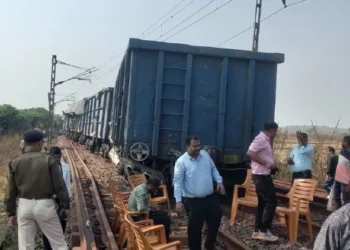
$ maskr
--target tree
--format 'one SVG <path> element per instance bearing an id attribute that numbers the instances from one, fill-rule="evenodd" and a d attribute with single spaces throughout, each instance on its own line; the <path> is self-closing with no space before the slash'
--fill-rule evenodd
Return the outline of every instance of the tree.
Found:
<path id="1" fill-rule="evenodd" d="M 0 105 L 0 132 L 6 132 L 10 130 L 12 128 L 17 127 L 18 123 L 18 110 L 14 107 L 8 104 L 2 104 L 4 105 Z"/>

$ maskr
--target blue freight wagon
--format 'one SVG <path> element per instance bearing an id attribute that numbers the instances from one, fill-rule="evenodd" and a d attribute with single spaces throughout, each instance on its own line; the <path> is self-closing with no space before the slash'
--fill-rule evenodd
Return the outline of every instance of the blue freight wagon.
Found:
<path id="1" fill-rule="evenodd" d="M 81 144 L 86 144 L 84 146 L 92 152 L 100 152 L 102 155 L 107 156 L 110 149 L 109 144 L 109 138 L 110 122 L 112 110 L 113 92 L 114 88 L 110 87 L 103 89 L 94 95 L 88 98 L 85 98 L 84 108 L 84 112 L 82 124 L 82 132 L 81 136 L 79 140 Z"/>
<path id="2" fill-rule="evenodd" d="M 276 53 L 266 53 L 208 47 L 195 46 L 142 40 L 131 38 L 122 62 L 116 81 L 114 94 L 111 137 L 115 146 L 112 159 L 122 165 L 121 174 L 128 173 L 143 172 L 149 175 L 154 175 L 165 181 L 170 180 L 174 162 L 185 150 L 185 140 L 188 135 L 196 135 L 200 137 L 201 144 L 214 146 L 222 152 L 216 163 L 222 173 L 229 172 L 235 168 L 245 166 L 247 149 L 252 139 L 260 130 L 265 122 L 274 120 L 276 87 L 277 63 L 284 63 L 284 55 Z M 230 178 L 225 178 L 226 184 L 230 183 Z"/>
<path id="3" fill-rule="evenodd" d="M 63 130 L 68 137 L 76 141 L 80 138 L 83 128 L 83 121 L 84 111 L 85 99 L 81 99 L 81 100 L 75 102 L 70 105 L 66 110 L 62 112 L 63 114 Z"/>

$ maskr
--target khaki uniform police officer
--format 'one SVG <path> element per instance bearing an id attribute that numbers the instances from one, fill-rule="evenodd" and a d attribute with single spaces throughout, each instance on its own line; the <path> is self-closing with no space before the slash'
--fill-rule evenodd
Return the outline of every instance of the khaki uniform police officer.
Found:
<path id="1" fill-rule="evenodd" d="M 43 144 L 43 132 L 36 130 L 29 130 L 24 133 L 26 152 L 12 161 L 9 165 L 8 187 L 4 201 L 5 209 L 8 214 L 10 224 L 14 226 L 18 223 L 18 242 L 19 250 L 34 250 L 35 246 L 34 238 L 37 232 L 37 224 L 49 241 L 53 249 L 58 250 L 68 250 L 56 209 L 56 205 L 53 199 L 54 194 L 58 197 L 64 209 L 69 209 L 69 195 L 57 161 L 52 155 L 41 152 Z M 16 214 L 16 201 L 19 197 L 17 212 Z"/>

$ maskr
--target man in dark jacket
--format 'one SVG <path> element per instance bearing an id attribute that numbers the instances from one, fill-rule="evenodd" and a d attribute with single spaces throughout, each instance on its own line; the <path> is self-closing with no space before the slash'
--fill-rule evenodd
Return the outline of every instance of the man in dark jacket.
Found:
<path id="1" fill-rule="evenodd" d="M 54 156 L 41 152 L 43 145 L 43 133 L 36 130 L 29 130 L 24 133 L 26 152 L 9 163 L 8 178 L 8 185 L 4 200 L 5 210 L 9 217 L 9 223 L 14 227 L 18 222 L 18 250 L 26 250 L 30 249 L 34 250 L 35 244 L 34 240 L 37 232 L 37 225 L 41 230 L 48 238 L 53 249 L 58 250 L 68 250 L 67 246 L 56 210 L 56 206 L 53 197 L 54 193 L 58 197 L 64 209 L 69 209 L 69 195 L 57 161 Z M 16 210 L 16 204 L 18 198 L 18 205 Z"/>
<path id="2" fill-rule="evenodd" d="M 327 170 L 327 179 L 324 185 L 324 187 L 329 194 L 334 183 L 334 179 L 338 162 L 338 155 L 336 155 L 335 150 L 332 146 L 328 147 L 328 151 Z"/>

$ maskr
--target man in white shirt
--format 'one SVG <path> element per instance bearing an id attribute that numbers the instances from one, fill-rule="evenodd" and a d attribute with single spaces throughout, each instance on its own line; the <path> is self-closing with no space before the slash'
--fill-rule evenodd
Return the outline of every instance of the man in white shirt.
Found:
<path id="1" fill-rule="evenodd" d="M 57 160 L 59 162 L 62 175 L 66 185 L 69 195 L 70 199 L 72 197 L 71 186 L 71 181 L 70 170 L 69 165 L 61 161 L 62 157 L 62 153 L 60 148 L 58 147 L 52 147 L 49 153 L 53 155 Z M 66 211 L 64 211 L 60 205 L 60 201 L 56 198 L 55 200 L 58 205 L 57 213 L 58 213 L 62 227 L 63 231 L 65 230 L 66 225 L 67 215 Z M 48 240 L 44 234 L 43 236 L 44 250 L 50 250 L 52 249 Z"/>

